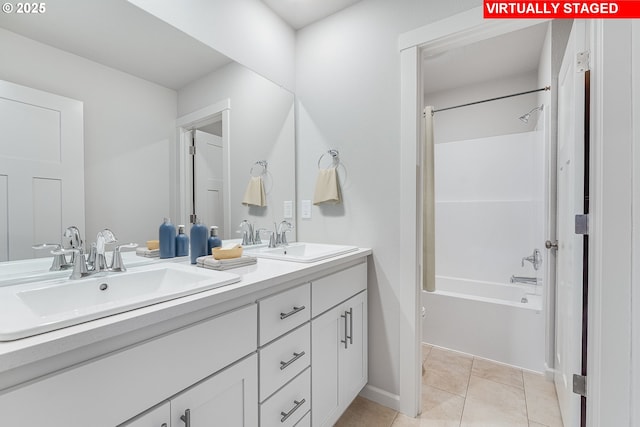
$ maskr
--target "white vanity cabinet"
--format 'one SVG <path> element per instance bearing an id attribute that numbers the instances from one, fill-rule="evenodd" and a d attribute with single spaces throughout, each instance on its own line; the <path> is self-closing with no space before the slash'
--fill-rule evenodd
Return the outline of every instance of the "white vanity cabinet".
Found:
<path id="1" fill-rule="evenodd" d="M 366 264 L 361 264 L 312 283 L 315 304 L 315 293 L 324 295 L 319 299 L 330 306 L 330 295 L 340 295 L 337 302 L 335 298 L 332 302 L 337 304 L 312 320 L 312 393 L 313 397 L 311 417 L 313 427 L 332 426 L 365 385 L 368 379 Z M 343 297 L 347 294 L 356 293 L 344 302 L 339 301 Z"/>
<path id="2" fill-rule="evenodd" d="M 297 424 L 311 408 L 311 374 L 310 370 L 311 350 L 310 320 L 311 316 L 311 285 L 307 283 L 258 301 L 259 310 L 260 358 L 260 427 L 291 427 Z"/>
<path id="3" fill-rule="evenodd" d="M 306 275 L 292 268 L 294 276 L 283 276 L 276 282 L 222 303 L 205 306 L 207 315 L 201 312 L 191 321 L 181 318 L 152 334 L 147 332 L 145 338 L 123 348 L 115 347 L 67 368 L 55 371 L 0 392 L 0 425 L 32 427 L 203 427 L 213 425 L 228 427 L 316 427 L 333 425 L 367 382 L 367 261 L 362 255 L 341 264 L 317 265 Z"/>

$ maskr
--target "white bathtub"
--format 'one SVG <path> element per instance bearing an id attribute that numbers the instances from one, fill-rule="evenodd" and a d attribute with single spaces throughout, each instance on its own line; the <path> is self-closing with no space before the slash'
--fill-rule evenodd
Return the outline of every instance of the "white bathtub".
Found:
<path id="1" fill-rule="evenodd" d="M 463 352 L 515 366 L 539 372 L 544 372 L 545 366 L 544 315 L 542 309 L 542 297 L 535 294 L 536 288 L 531 286 L 474 281 L 464 279 L 438 276 L 436 280 L 436 292 L 423 292 L 422 300 L 426 313 L 423 323 L 423 342 Z M 526 303 L 521 302 L 523 297 L 527 299 Z"/>

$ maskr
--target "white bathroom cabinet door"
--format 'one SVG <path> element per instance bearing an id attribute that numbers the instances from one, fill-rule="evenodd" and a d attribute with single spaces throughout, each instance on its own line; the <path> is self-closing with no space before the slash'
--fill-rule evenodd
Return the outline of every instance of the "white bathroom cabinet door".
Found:
<path id="1" fill-rule="evenodd" d="M 171 427 L 208 427 L 213 426 L 238 427 L 256 427 L 258 423 L 258 366 L 257 355 L 255 354 L 246 359 L 197 384 L 171 400 Z"/>
<path id="2" fill-rule="evenodd" d="M 120 427 L 171 427 L 170 420 L 171 414 L 170 407 L 170 403 L 166 402 L 160 406 L 151 410 L 130 422 L 122 424 Z"/>
<path id="3" fill-rule="evenodd" d="M 332 426 L 360 391 L 367 381 L 367 292 L 363 291 L 312 321 L 312 394 L 313 398 L 311 415 L 313 427 Z"/>

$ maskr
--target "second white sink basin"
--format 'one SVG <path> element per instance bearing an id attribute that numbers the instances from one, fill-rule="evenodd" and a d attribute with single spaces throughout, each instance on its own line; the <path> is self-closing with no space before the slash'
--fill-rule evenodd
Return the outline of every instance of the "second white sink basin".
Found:
<path id="1" fill-rule="evenodd" d="M 300 243 L 292 243 L 286 246 L 271 248 L 266 247 L 250 250 L 250 254 L 257 257 L 298 262 L 314 262 L 333 257 L 358 250 L 356 246 L 309 243 Z"/>
<path id="2" fill-rule="evenodd" d="M 9 341 L 73 325 L 219 287 L 239 281 L 241 277 L 232 273 L 204 270 L 199 270 L 193 267 L 169 263 L 158 263 L 122 273 L 108 273 L 77 280 L 59 279 L 0 288 L 0 341 Z"/>

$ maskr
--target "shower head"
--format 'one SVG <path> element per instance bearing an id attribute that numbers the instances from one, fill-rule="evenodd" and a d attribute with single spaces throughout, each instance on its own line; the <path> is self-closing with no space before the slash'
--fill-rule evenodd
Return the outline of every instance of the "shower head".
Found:
<path id="1" fill-rule="evenodd" d="M 544 104 L 543 104 L 538 107 L 533 108 L 532 110 L 525 114 L 519 117 L 519 121 L 520 120 L 524 123 L 528 123 L 529 120 L 532 114 L 536 111 L 543 111 Z"/>

